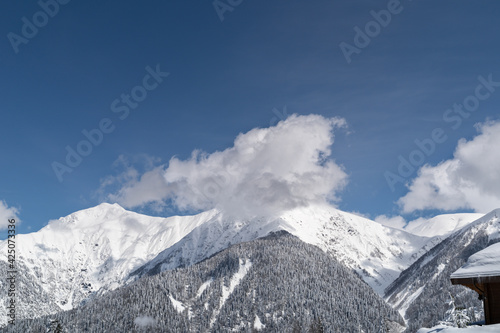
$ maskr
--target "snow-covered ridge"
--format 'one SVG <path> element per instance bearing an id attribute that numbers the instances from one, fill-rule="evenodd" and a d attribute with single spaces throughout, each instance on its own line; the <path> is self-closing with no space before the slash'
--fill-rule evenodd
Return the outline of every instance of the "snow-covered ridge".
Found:
<path id="1" fill-rule="evenodd" d="M 293 211 L 283 215 L 282 219 L 288 222 L 284 229 L 295 235 L 305 242 L 316 245 L 332 255 L 349 267 L 353 269 L 379 294 L 383 295 L 384 289 L 398 277 L 400 273 L 437 243 L 433 240 L 426 237 L 418 236 L 399 230 L 383 226 L 371 220 L 350 213 L 346 213 L 329 206 L 314 206 L 301 210 Z M 292 228 L 286 228 L 289 224 Z"/>
<path id="2" fill-rule="evenodd" d="M 57 308 L 67 310 L 77 306 L 89 297 L 111 290 L 123 285 L 130 272 L 148 262 L 164 249 L 173 245 L 199 225 L 211 219 L 217 212 L 210 211 L 193 216 L 182 217 L 176 216 L 167 218 L 151 217 L 128 211 L 116 204 L 102 204 L 92 208 L 83 210 L 50 222 L 38 232 L 16 235 L 16 263 L 22 274 L 36 285 L 35 289 L 51 299 L 40 300 L 40 304 L 27 306 L 27 311 L 41 315 L 50 313 L 49 309 Z M 6 251 L 7 241 L 0 241 L 0 251 Z M 23 311 L 21 306 L 18 315 L 21 319 Z M 0 324 L 4 322 L 6 316 L 0 318 Z M 0 310 L 5 308 L 5 304 L 1 303 Z M 20 284 L 19 289 L 29 287 Z M 4 263 L 6 258 L 0 258 Z"/>
<path id="3" fill-rule="evenodd" d="M 200 225 L 179 242 L 161 253 L 148 264 L 135 273 L 140 276 L 149 272 L 156 272 L 194 264 L 233 244 L 251 240 L 265 236 L 273 231 L 286 230 L 305 242 L 319 247 L 353 269 L 371 286 L 380 294 L 406 268 L 439 241 L 383 226 L 365 218 L 338 210 L 328 205 L 312 205 L 288 211 L 277 218 L 231 219 L 220 215 L 209 222 Z"/>
<path id="4" fill-rule="evenodd" d="M 411 222 L 403 229 L 406 231 L 416 235 L 431 237 L 439 236 L 444 237 L 449 235 L 458 230 L 463 228 L 482 217 L 485 214 L 475 213 L 458 213 L 454 214 L 445 214 L 439 215 L 427 220 L 421 219 Z"/>

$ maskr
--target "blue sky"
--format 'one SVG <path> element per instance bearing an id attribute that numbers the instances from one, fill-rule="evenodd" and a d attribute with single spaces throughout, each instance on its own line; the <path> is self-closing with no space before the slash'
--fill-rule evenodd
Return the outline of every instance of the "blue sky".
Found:
<path id="1" fill-rule="evenodd" d="M 1 4 L 0 87 L 2 94 L 0 132 L 1 161 L 0 198 L 8 208 L 17 208 L 21 221 L 17 232 L 36 231 L 52 219 L 98 204 L 108 194 L 102 192 L 103 182 L 125 170 L 133 170 L 139 175 L 158 166 L 167 166 L 171 157 L 187 160 L 195 148 L 210 153 L 231 147 L 237 135 L 255 128 L 266 128 L 280 120 L 275 111 L 301 115 L 316 114 L 328 119 L 334 117 L 346 119 L 347 127 L 336 128 L 330 157 L 345 170 L 349 182 L 336 193 L 339 209 L 358 212 L 371 217 L 403 214 L 407 220 L 446 211 L 466 211 L 486 209 L 475 204 L 484 192 L 493 203 L 500 195 L 486 186 L 475 189 L 476 198 L 463 198 L 462 188 L 442 189 L 441 194 L 459 190 L 461 194 L 446 196 L 447 201 L 464 203 L 438 206 L 424 202 L 421 196 L 431 187 L 441 186 L 423 178 L 416 182 L 417 170 L 403 180 L 417 184 L 412 190 L 400 182 L 391 189 L 385 178 L 387 170 L 397 175 L 400 155 L 406 158 L 417 148 L 414 141 L 430 138 L 433 129 L 442 128 L 446 138 L 424 162 L 433 167 L 446 160 L 453 161 L 458 139 L 472 140 L 480 130 L 495 136 L 500 92 L 491 91 L 456 129 L 442 118 L 445 112 L 471 95 L 481 83 L 478 76 L 500 82 L 500 64 L 498 39 L 500 4 L 495 1 L 415 1 L 262 1 L 218 2 L 232 9 L 219 14 L 212 2 L 154 1 L 143 3 L 128 1 L 70 1 L 64 4 L 52 1 L 42 1 L 59 7 L 53 17 L 39 13 L 43 7 L 34 1 Z M 60 182 L 53 169 L 54 161 L 64 164 L 67 145 L 74 149 L 85 138 L 81 131 L 97 129 L 103 119 L 109 119 L 112 132 L 103 134 L 102 141 L 69 173 L 64 173 Z M 353 54 L 348 64 L 340 46 L 342 42 L 355 46 L 355 26 L 364 31 L 368 22 L 375 21 L 371 11 L 387 10 L 393 8 L 390 22 L 371 34 L 370 43 Z M 112 103 L 142 84 L 147 74 L 157 69 L 170 75 L 147 81 L 152 90 L 136 89 L 136 94 L 147 91 L 147 96 L 121 120 L 122 112 L 112 112 Z M 162 207 L 140 206 L 129 209 L 162 216 L 185 212 L 168 203 Z M 471 172 L 458 172 L 452 177 L 480 184 L 495 183 L 497 178 L 476 170 L 483 178 L 476 180 Z M 35 21 L 41 26 L 34 32 L 22 27 Z M 489 148 L 476 139 L 489 157 Z M 429 169 L 432 175 L 438 174 L 438 169 Z M 116 161 L 127 161 L 126 166 Z"/>

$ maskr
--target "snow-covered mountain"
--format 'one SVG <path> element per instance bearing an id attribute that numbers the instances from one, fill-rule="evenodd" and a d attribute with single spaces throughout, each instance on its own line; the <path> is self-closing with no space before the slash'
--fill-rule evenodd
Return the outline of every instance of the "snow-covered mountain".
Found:
<path id="1" fill-rule="evenodd" d="M 454 214 L 442 214 L 429 219 L 420 219 L 412 221 L 405 226 L 404 230 L 413 234 L 428 237 L 434 237 L 438 236 L 445 237 L 475 221 L 485 215 L 484 214 L 478 213 L 458 213 Z"/>
<path id="2" fill-rule="evenodd" d="M 490 245 L 500 241 L 500 209 L 497 209 L 468 224 L 444 240 L 424 255 L 402 273 L 386 290 L 386 300 L 406 319 L 409 332 L 413 332 L 422 327 L 431 327 L 449 318 L 455 307 L 465 309 L 469 317 L 477 320 L 482 314 L 482 304 L 477 299 L 476 293 L 462 286 L 451 286 L 450 275 L 463 265 L 469 257 Z"/>
<path id="3" fill-rule="evenodd" d="M 17 314 L 19 318 L 38 316 L 72 308 L 89 298 L 120 286 L 131 271 L 145 264 L 163 250 L 173 245 L 199 225 L 211 219 L 217 212 L 211 211 L 194 216 L 165 218 L 151 217 L 127 211 L 118 205 L 102 204 L 96 207 L 80 211 L 50 222 L 38 232 L 16 235 L 16 264 L 18 271 L 17 287 L 18 293 L 26 295 L 18 298 Z M 4 299 L 6 290 L 3 286 L 4 278 L 0 282 L 0 296 Z M 6 252 L 7 241 L 0 241 L 0 251 Z M 0 258 L 0 266 L 6 265 L 5 258 Z M 1 302 L 0 311 L 5 311 L 5 303 Z M 6 316 L 0 316 L 0 323 L 4 324 Z"/>
<path id="4" fill-rule="evenodd" d="M 313 206 L 292 210 L 272 219 L 257 218 L 245 220 L 230 219 L 215 210 L 192 216 L 163 218 L 151 217 L 127 211 L 117 205 L 103 204 L 96 207 L 80 211 L 51 222 L 38 232 L 17 236 L 18 291 L 25 296 L 18 306 L 19 318 L 38 316 L 76 307 L 86 300 L 114 289 L 131 280 L 130 273 L 135 272 L 134 277 L 161 270 L 194 264 L 234 244 L 255 239 L 266 235 L 273 231 L 286 230 L 305 242 L 319 247 L 356 272 L 380 294 L 405 269 L 435 244 L 437 240 L 414 235 L 383 226 L 370 220 L 338 210 L 330 206 Z M 1 241 L 0 251 L 5 251 L 6 241 Z M 3 279 L 0 283 L 0 294 L 5 291 Z M 2 257 L 0 266 L 6 264 Z M 5 308 L 5 304 L 0 304 L 0 310 Z"/>
<path id="5" fill-rule="evenodd" d="M 147 276 L 133 283 L 109 292 L 95 300 L 73 310 L 31 320 L 17 321 L 16 326 L 5 329 L 5 333 L 14 332 L 45 332 L 50 323 L 56 321 L 65 332 L 115 333 L 132 332 L 210 332 L 216 333 L 245 332 L 323 332 L 318 328 L 323 327 L 325 332 L 401 332 L 403 320 L 392 308 L 352 271 L 315 246 L 306 243 L 282 230 L 259 239 L 233 245 L 208 259 L 188 267 L 168 271 L 152 276 Z"/>
<path id="6" fill-rule="evenodd" d="M 383 226 L 375 222 L 359 216 L 341 211 L 327 205 L 316 205 L 291 210 L 276 218 L 258 218 L 247 220 L 226 219 L 221 215 L 197 227 L 178 243 L 162 252 L 153 260 L 132 275 L 141 276 L 145 274 L 153 274 L 176 267 L 189 266 L 214 254 L 230 245 L 262 237 L 272 231 L 285 230 L 305 242 L 319 247 L 355 271 L 377 292 L 382 295 L 386 287 L 407 267 L 441 240 L 437 238 L 433 239 L 415 235 L 399 230 Z"/>

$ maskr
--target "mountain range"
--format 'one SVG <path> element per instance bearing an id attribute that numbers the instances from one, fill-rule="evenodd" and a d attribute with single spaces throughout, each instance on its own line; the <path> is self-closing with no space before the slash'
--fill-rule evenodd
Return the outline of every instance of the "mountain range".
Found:
<path id="1" fill-rule="evenodd" d="M 85 311 L 109 301 L 111 305 L 125 293 L 135 294 L 139 285 L 167 276 L 171 284 L 167 289 L 177 291 L 164 294 L 163 301 L 171 305 L 179 317 L 175 324 L 192 329 L 211 330 L 217 327 L 222 330 L 240 328 L 255 330 L 261 327 L 308 327 L 321 319 L 326 328 L 340 324 L 327 319 L 333 310 L 310 305 L 292 313 L 281 308 L 281 318 L 276 307 L 279 301 L 295 295 L 305 304 L 312 295 L 305 293 L 293 279 L 302 270 L 304 275 L 297 279 L 307 282 L 322 300 L 336 299 L 336 316 L 347 319 L 369 313 L 374 304 L 385 310 L 368 321 L 377 320 L 385 330 L 400 331 L 406 324 L 410 333 L 423 325 L 432 325 L 447 318 L 452 296 L 480 316 L 480 305 L 473 300 L 473 294 L 458 286 L 449 286 L 449 274 L 462 265 L 469 255 L 496 240 L 500 229 L 496 211 L 489 214 L 445 215 L 414 225 L 407 231 L 390 228 L 355 214 L 343 212 L 329 205 L 313 205 L 291 210 L 272 218 L 260 217 L 245 219 L 230 217 L 214 209 L 194 216 L 151 217 L 128 211 L 116 204 L 102 204 L 52 221 L 38 232 L 16 236 L 17 249 L 18 291 L 17 320 L 34 325 L 33 318 L 51 318 L 56 315 L 68 327 L 81 329 Z M 355 305 L 358 315 L 345 316 L 353 310 L 341 306 L 342 293 L 328 295 L 328 288 L 349 290 L 371 303 Z M 276 273 L 287 278 L 282 283 L 295 284 L 293 291 L 275 285 L 277 281 L 256 275 L 256 270 L 270 270 L 269 262 L 273 252 L 268 248 L 273 248 L 280 253 L 273 261 L 277 263 Z M 242 314 L 248 302 L 227 301 L 245 285 L 246 291 L 255 293 L 252 311 Z M 416 309 L 438 299 L 431 297 L 438 289 L 442 295 L 436 304 L 446 310 L 426 316 Z M 325 267 L 318 267 L 319 253 L 309 258 L 307 264 L 294 261 L 296 256 L 304 257 L 304 247 L 318 249 Z M 217 269 L 225 250 L 233 253 L 227 269 Z M 119 325 L 137 325 L 134 320 L 141 317 L 139 311 Z M 159 327 L 166 324 L 152 313 L 144 318 L 152 318 Z M 332 266 L 340 279 L 326 279 Z M 357 323 L 372 333 L 373 326 L 363 320 Z M 198 298 L 206 292 L 212 301 L 200 303 Z M 273 296 L 260 293 L 263 287 L 274 290 Z M 0 282 L 0 296 L 4 297 L 6 281 Z M 245 255 L 245 245 L 253 249 L 252 255 Z M 0 241 L 0 251 L 6 251 L 6 241 Z M 289 307 L 300 308 L 299 304 L 288 300 Z M 7 262 L 1 258 L 0 269 L 6 269 Z M 211 276 L 204 267 L 211 260 Z M 261 249 L 255 246 L 264 240 L 267 245 Z M 0 324 L 5 326 L 7 318 L 1 317 Z M 296 322 L 290 319 L 300 312 Z M 5 304 L 0 304 L 0 309 L 5 312 Z M 158 291 L 153 287 L 150 291 L 153 295 Z M 322 283 L 312 283 L 321 277 Z"/>

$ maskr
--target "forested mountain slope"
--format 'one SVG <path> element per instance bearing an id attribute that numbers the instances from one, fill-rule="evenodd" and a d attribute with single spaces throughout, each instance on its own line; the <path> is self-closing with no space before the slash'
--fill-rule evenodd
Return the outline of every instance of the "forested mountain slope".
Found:
<path id="1" fill-rule="evenodd" d="M 398 313 L 390 308 L 374 291 L 355 274 L 325 252 L 285 232 L 277 232 L 264 238 L 234 245 L 195 265 L 168 271 L 152 276 L 147 276 L 129 285 L 110 292 L 79 308 L 48 317 L 18 322 L 17 329 L 23 329 L 27 332 L 42 332 L 52 319 L 57 320 L 68 332 L 229 332 L 237 331 L 248 332 L 262 330 L 268 332 L 305 332 L 312 325 L 322 325 L 327 332 L 396 332 L 402 320 Z"/>

